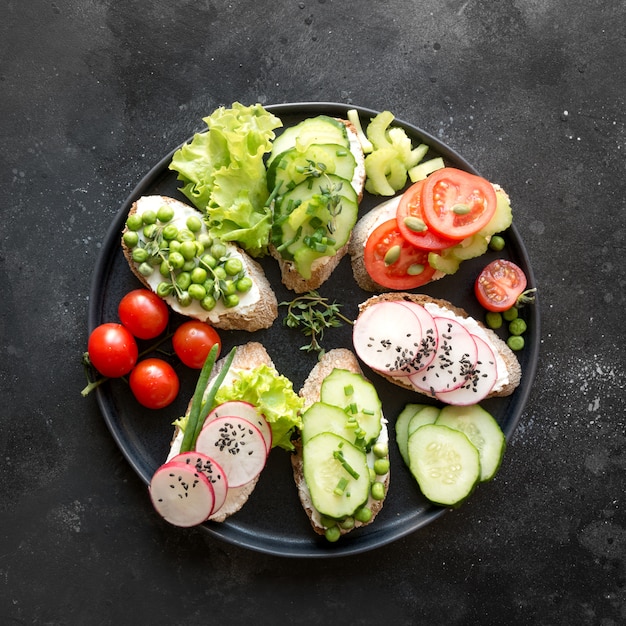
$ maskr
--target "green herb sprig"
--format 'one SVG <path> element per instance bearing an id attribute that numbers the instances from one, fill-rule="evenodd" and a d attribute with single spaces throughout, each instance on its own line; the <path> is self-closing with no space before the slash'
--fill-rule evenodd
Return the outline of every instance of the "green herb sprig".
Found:
<path id="1" fill-rule="evenodd" d="M 321 297 L 317 291 L 311 291 L 306 294 L 297 297 L 289 302 L 281 302 L 279 306 L 287 306 L 287 314 L 283 321 L 284 325 L 290 328 L 300 329 L 305 336 L 310 338 L 309 343 L 300 347 L 300 350 L 311 352 L 318 352 L 320 359 L 325 351 L 321 344 L 325 331 L 329 328 L 339 327 L 343 323 L 353 324 L 354 322 L 340 313 L 341 304 L 334 302 L 330 303 L 328 298 Z"/>

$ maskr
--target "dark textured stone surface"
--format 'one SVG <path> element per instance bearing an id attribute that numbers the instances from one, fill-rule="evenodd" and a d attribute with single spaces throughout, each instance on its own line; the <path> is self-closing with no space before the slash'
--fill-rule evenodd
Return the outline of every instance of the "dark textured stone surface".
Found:
<path id="1" fill-rule="evenodd" d="M 254 623 L 326 623 L 613 625 L 626 623 L 626 566 L 624 361 L 625 123 L 625 8 L 621 0 L 601 2 L 409 1 L 222 1 L 7 0 L 0 23 L 0 261 L 2 362 L 1 366 L 0 613 L 7 624 Z M 407 537 L 371 553 L 332 560 L 281 559 L 237 548 L 196 531 L 182 532 L 163 524 L 152 514 L 144 489 L 107 432 L 94 399 L 79 397 L 84 380 L 79 358 L 86 345 L 88 294 L 100 243 L 121 203 L 149 168 L 193 131 L 213 108 L 233 102 L 334 101 L 390 110 L 448 143 L 513 196 L 516 223 L 530 255 L 542 298 L 542 350 L 534 389 L 497 479 L 457 511 Z"/>

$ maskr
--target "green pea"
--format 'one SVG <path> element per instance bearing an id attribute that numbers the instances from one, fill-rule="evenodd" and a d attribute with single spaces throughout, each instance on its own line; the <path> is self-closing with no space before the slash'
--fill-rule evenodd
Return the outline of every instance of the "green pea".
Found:
<path id="1" fill-rule="evenodd" d="M 135 248 L 132 252 L 132 259 L 137 263 L 142 263 L 147 261 L 149 257 L 148 252 L 143 248 Z"/>
<path id="2" fill-rule="evenodd" d="M 236 283 L 236 290 L 242 293 L 246 293 L 252 288 L 253 282 L 251 278 L 247 276 L 240 278 Z"/>
<path id="3" fill-rule="evenodd" d="M 182 266 L 183 271 L 191 272 L 196 266 L 195 258 L 190 260 L 184 262 L 183 268 Z"/>
<path id="4" fill-rule="evenodd" d="M 185 307 L 189 306 L 192 302 L 192 298 L 191 297 L 187 291 L 183 291 L 177 295 L 177 298 L 180 306 Z"/>
<path id="5" fill-rule="evenodd" d="M 180 250 L 181 243 L 176 239 L 169 241 L 169 251 L 170 253 L 175 252 L 179 252 Z"/>
<path id="6" fill-rule="evenodd" d="M 374 465 L 374 470 L 377 475 L 384 475 L 388 473 L 390 464 L 388 459 L 384 458 L 380 458 L 375 460 Z"/>
<path id="7" fill-rule="evenodd" d="M 515 320 L 511 321 L 508 328 L 511 335 L 519 336 L 523 334 L 527 329 L 527 325 L 525 321 L 520 318 L 516 318 Z"/>
<path id="8" fill-rule="evenodd" d="M 125 245 L 132 249 L 138 244 L 139 238 L 138 233 L 134 231 L 129 230 L 124 233 L 123 238 Z"/>
<path id="9" fill-rule="evenodd" d="M 207 253 L 202 255 L 200 259 L 200 265 L 207 269 L 212 269 L 216 267 L 218 262 L 212 255 Z"/>
<path id="10" fill-rule="evenodd" d="M 139 265 L 138 270 L 141 275 L 147 277 L 151 275 L 153 273 L 154 269 L 152 265 L 148 262 L 144 262 Z"/>
<path id="11" fill-rule="evenodd" d="M 325 515 L 321 514 L 323 515 L 320 515 L 320 519 L 321 525 L 328 528 L 337 525 L 337 521 L 335 518 Z"/>
<path id="12" fill-rule="evenodd" d="M 214 275 L 217 281 L 218 280 L 224 280 L 228 277 L 227 276 L 226 272 L 222 266 L 219 266 L 214 269 Z"/>
<path id="13" fill-rule="evenodd" d="M 191 272 L 191 282 L 196 284 L 200 284 L 204 283 L 207 279 L 207 274 L 206 270 L 200 267 L 195 267 Z"/>
<path id="14" fill-rule="evenodd" d="M 191 284 L 191 276 L 189 272 L 181 271 L 176 278 L 176 283 L 181 290 L 187 290 Z"/>
<path id="15" fill-rule="evenodd" d="M 213 296 L 209 295 L 207 295 L 202 299 L 200 303 L 202 308 L 207 311 L 211 311 L 216 305 L 216 300 Z"/>
<path id="16" fill-rule="evenodd" d="M 241 260 L 236 257 L 232 257 L 227 260 L 224 264 L 224 268 L 226 272 L 229 276 L 234 276 L 240 273 L 243 269 L 243 264 Z"/>
<path id="17" fill-rule="evenodd" d="M 197 235 L 197 242 L 201 244 L 204 248 L 205 249 L 209 248 L 212 245 L 213 241 L 209 234 L 205 232 L 202 232 Z"/>
<path id="18" fill-rule="evenodd" d="M 489 247 L 495 251 L 499 251 L 503 250 L 505 246 L 505 242 L 504 238 L 498 235 L 495 235 L 490 238 Z"/>
<path id="19" fill-rule="evenodd" d="M 193 283 L 189 285 L 188 292 L 191 298 L 198 301 L 202 301 L 206 296 L 206 290 L 202 284 Z"/>
<path id="20" fill-rule="evenodd" d="M 144 225 L 151 225 L 156 223 L 157 219 L 157 215 L 155 211 L 151 210 L 147 210 L 142 213 L 141 218 Z"/>
<path id="21" fill-rule="evenodd" d="M 207 278 L 207 279 L 203 284 L 204 287 L 207 293 L 212 293 L 215 283 L 213 279 L 209 278 Z"/>
<path id="22" fill-rule="evenodd" d="M 338 541 L 341 536 L 341 532 L 338 526 L 336 525 L 326 529 L 325 532 L 325 538 L 330 542 L 334 542 Z"/>
<path id="23" fill-rule="evenodd" d="M 189 216 L 186 221 L 186 225 L 188 230 L 194 233 L 199 232 L 202 228 L 202 221 L 199 217 L 195 216 Z"/>
<path id="24" fill-rule="evenodd" d="M 500 312 L 487 312 L 485 316 L 486 325 L 490 328 L 495 330 L 501 328 L 503 322 L 503 318 Z"/>
<path id="25" fill-rule="evenodd" d="M 519 313 L 518 309 L 514 306 L 509 309 L 503 312 L 502 315 L 504 319 L 505 320 L 510 322 L 518 317 Z"/>
<path id="26" fill-rule="evenodd" d="M 156 224 L 149 224 L 144 226 L 143 231 L 143 235 L 146 239 L 150 239 L 149 240 L 154 238 L 156 234 L 157 228 Z"/>
<path id="27" fill-rule="evenodd" d="M 129 215 L 126 222 L 126 227 L 131 231 L 138 231 L 142 228 L 143 224 L 143 220 L 141 215 L 134 213 Z"/>
<path id="28" fill-rule="evenodd" d="M 354 528 L 355 522 L 354 518 L 350 516 L 348 516 L 339 522 L 339 525 L 342 529 L 347 530 Z"/>
<path id="29" fill-rule="evenodd" d="M 525 343 L 523 336 L 513 335 L 507 339 L 507 344 L 511 350 L 516 351 L 523 350 Z"/>
<path id="30" fill-rule="evenodd" d="M 197 241 L 195 243 L 196 251 L 196 255 L 197 257 L 201 257 L 204 252 L 205 248 L 204 245 Z"/>
<path id="31" fill-rule="evenodd" d="M 181 269 L 185 262 L 183 255 L 179 252 L 170 252 L 168 259 L 170 266 L 174 269 Z"/>
<path id="32" fill-rule="evenodd" d="M 223 297 L 224 305 L 227 308 L 232 308 L 236 307 L 239 303 L 239 297 L 235 294 L 231 294 L 233 295 L 227 295 Z"/>
<path id="33" fill-rule="evenodd" d="M 182 242 L 180 248 L 180 252 L 183 256 L 186 261 L 189 261 L 194 259 L 196 252 L 196 247 L 194 241 L 187 240 Z"/>
<path id="34" fill-rule="evenodd" d="M 384 443 L 376 443 L 372 448 L 374 455 L 379 458 L 385 458 L 388 454 L 389 451 L 388 444 Z"/>
<path id="35" fill-rule="evenodd" d="M 163 281 L 158 284 L 156 292 L 158 296 L 164 298 L 172 294 L 174 288 L 172 284 L 168 282 Z"/>
<path id="36" fill-rule="evenodd" d="M 169 224 L 164 227 L 162 231 L 163 239 L 169 242 L 177 239 L 179 230 L 175 224 Z"/>
<path id="37" fill-rule="evenodd" d="M 358 508 L 354 515 L 355 519 L 363 523 L 366 523 L 370 521 L 372 517 L 372 510 L 368 507 L 365 506 Z"/>
<path id="38" fill-rule="evenodd" d="M 166 260 L 162 260 L 159 266 L 159 271 L 161 275 L 161 276 L 166 277 L 166 278 L 170 276 L 171 268 L 170 263 Z"/>
<path id="39" fill-rule="evenodd" d="M 222 285 L 222 289 L 223 293 L 225 296 L 229 296 L 233 295 L 237 293 L 236 285 L 235 285 L 234 281 L 230 280 L 225 280 Z"/>
<path id="40" fill-rule="evenodd" d="M 372 484 L 371 491 L 371 495 L 373 499 L 378 500 L 383 500 L 385 496 L 385 487 L 383 482 L 377 481 Z"/>
<path id="41" fill-rule="evenodd" d="M 163 223 L 166 223 L 172 220 L 174 216 L 175 212 L 173 207 L 169 205 L 162 205 L 157 212 L 157 220 Z"/>
<path id="42" fill-rule="evenodd" d="M 227 251 L 226 247 L 223 243 L 219 242 L 214 242 L 211 247 L 210 251 L 211 255 L 217 259 L 219 259 L 226 255 Z"/>
<path id="43" fill-rule="evenodd" d="M 181 243 L 185 241 L 195 241 L 195 237 L 194 233 L 187 229 L 180 229 L 177 238 L 177 240 L 181 242 Z"/>

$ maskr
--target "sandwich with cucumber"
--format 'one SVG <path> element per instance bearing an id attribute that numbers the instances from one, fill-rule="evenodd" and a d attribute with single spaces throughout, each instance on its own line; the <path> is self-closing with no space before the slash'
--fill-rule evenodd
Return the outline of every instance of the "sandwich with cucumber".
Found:
<path id="1" fill-rule="evenodd" d="M 303 293 L 317 288 L 327 280 L 347 252 L 352 230 L 357 221 L 359 201 L 362 197 L 365 181 L 364 155 L 357 131 L 352 122 L 321 115 L 303 121 L 284 130 L 273 142 L 271 151 L 267 159 L 267 182 L 273 198 L 273 218 L 270 241 L 270 253 L 278 260 L 284 285 L 297 293 Z"/>
<path id="2" fill-rule="evenodd" d="M 355 355 L 349 349 L 340 348 L 327 351 L 312 370 L 300 391 L 304 404 L 299 438 L 295 443 L 295 452 L 292 456 L 293 473 L 300 501 L 314 531 L 332 542 L 355 529 L 372 523 L 383 506 L 389 485 L 389 452 L 387 423 L 375 388 L 364 376 Z"/>
<path id="3" fill-rule="evenodd" d="M 260 264 L 236 244 L 213 237 L 209 234 L 202 212 L 174 198 L 157 195 L 141 196 L 132 204 L 122 235 L 122 250 L 131 270 L 144 286 L 156 293 L 177 313 L 209 323 L 219 329 L 254 331 L 270 327 L 278 315 L 277 299 Z"/>

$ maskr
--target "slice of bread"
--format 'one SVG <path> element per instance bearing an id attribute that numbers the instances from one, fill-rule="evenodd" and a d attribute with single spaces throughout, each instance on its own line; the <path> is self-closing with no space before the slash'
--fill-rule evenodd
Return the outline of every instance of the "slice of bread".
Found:
<path id="1" fill-rule="evenodd" d="M 229 254 L 238 257 L 242 260 L 247 274 L 253 282 L 253 288 L 248 292 L 241 295 L 239 305 L 228 309 L 220 302 L 210 311 L 204 310 L 196 300 L 188 306 L 182 307 L 174 294 L 163 298 L 172 309 L 183 315 L 206 322 L 219 329 L 226 330 L 243 330 L 251 332 L 270 327 L 278 316 L 278 306 L 276 297 L 261 265 L 233 243 L 224 242 Z M 178 219 L 190 215 L 202 216 L 197 210 L 184 203 L 170 197 L 156 196 L 142 196 L 132 204 L 129 215 L 137 213 L 141 214 L 147 209 L 156 210 L 163 205 L 170 205 L 175 211 Z M 122 250 L 132 272 L 146 288 L 156 292 L 156 287 L 160 279 L 158 268 L 154 270 L 153 275 L 148 278 L 139 272 L 139 264 L 132 260 L 132 252 L 122 238 Z"/>
<path id="2" fill-rule="evenodd" d="M 299 393 L 305 400 L 304 410 L 319 400 L 320 388 L 323 381 L 335 368 L 347 370 L 356 373 L 363 374 L 356 356 L 350 350 L 343 348 L 336 348 L 325 353 L 311 371 Z M 294 478 L 298 491 L 298 495 L 302 506 L 310 521 L 313 530 L 320 535 L 324 535 L 326 528 L 319 513 L 313 505 L 303 472 L 302 442 L 298 439 L 295 443 L 295 451 L 291 457 Z M 344 535 L 352 530 L 372 523 L 383 506 L 385 500 L 376 500 L 370 496 L 367 506 L 373 514 L 368 522 L 362 522 L 355 520 L 354 527 L 347 529 L 340 527 L 341 534 Z M 381 434 L 378 441 L 387 441 L 387 423 L 383 416 Z M 388 471 L 384 478 L 385 494 L 388 490 L 390 475 Z"/>
<path id="3" fill-rule="evenodd" d="M 429 303 L 447 311 L 464 320 L 471 320 L 471 323 L 476 324 L 484 333 L 492 350 L 498 354 L 505 366 L 508 381 L 499 388 L 495 388 L 487 397 L 501 397 L 511 395 L 521 382 L 521 367 L 516 355 L 498 335 L 478 320 L 474 319 L 463 309 L 454 305 L 446 300 L 434 298 L 428 295 L 402 292 L 391 292 L 373 296 L 359 305 L 359 314 L 378 302 L 406 301 L 424 305 Z M 390 376 L 378 371 L 377 373 L 393 384 L 416 392 L 434 398 L 434 394 L 430 394 L 416 389 L 406 377 Z"/>

